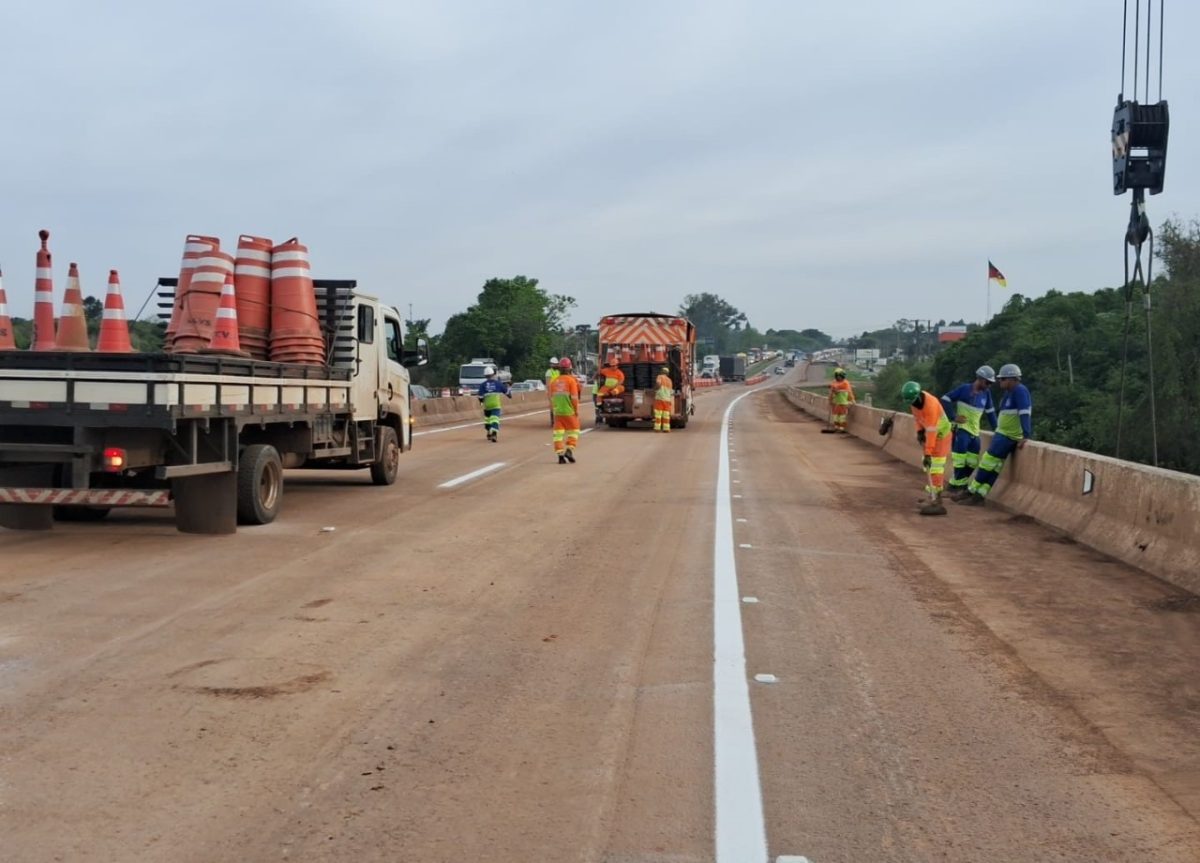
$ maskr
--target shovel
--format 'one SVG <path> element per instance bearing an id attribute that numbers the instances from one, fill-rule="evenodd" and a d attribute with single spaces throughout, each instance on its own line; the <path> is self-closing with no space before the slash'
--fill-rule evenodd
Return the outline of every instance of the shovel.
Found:
<path id="1" fill-rule="evenodd" d="M 934 487 L 931 469 L 926 469 L 925 473 L 928 492 L 928 500 L 920 507 L 919 514 L 927 516 L 942 515 L 946 515 L 947 511 L 941 501 L 939 496 L 932 490 Z"/>

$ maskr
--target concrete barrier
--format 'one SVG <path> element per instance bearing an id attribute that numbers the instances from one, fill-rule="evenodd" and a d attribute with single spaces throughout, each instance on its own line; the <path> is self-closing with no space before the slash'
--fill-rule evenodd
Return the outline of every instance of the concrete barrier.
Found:
<path id="1" fill-rule="evenodd" d="M 457 396 L 449 398 L 415 399 L 412 403 L 416 429 L 427 427 L 474 421 L 483 421 L 482 408 L 476 396 Z M 505 400 L 502 406 L 504 414 L 527 413 L 542 408 L 549 410 L 548 396 L 545 391 L 514 393 L 512 400 Z"/>
<path id="2" fill-rule="evenodd" d="M 1200 594 L 1200 477 L 1034 441 L 1010 457 L 990 498 L 1006 510 L 1030 516 L 1079 542 L 1194 593 Z M 918 468 L 923 454 L 915 439 L 916 427 L 911 414 L 895 413 L 893 429 L 887 437 L 877 434 L 882 419 L 893 412 L 856 405 L 850 409 L 849 430 L 853 435 Z M 795 406 L 820 419 L 828 419 L 828 404 L 826 395 L 789 386 L 785 395 Z M 985 432 L 984 447 L 991 437 Z"/>

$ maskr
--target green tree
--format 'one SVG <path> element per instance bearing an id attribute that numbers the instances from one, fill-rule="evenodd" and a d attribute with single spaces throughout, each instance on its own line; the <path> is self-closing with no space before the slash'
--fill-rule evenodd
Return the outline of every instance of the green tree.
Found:
<path id="1" fill-rule="evenodd" d="M 708 292 L 686 295 L 678 311 L 695 325 L 698 337 L 712 339 L 713 353 L 729 353 L 749 346 L 743 344 L 743 328 L 750 327 L 746 315 L 717 295 Z"/>

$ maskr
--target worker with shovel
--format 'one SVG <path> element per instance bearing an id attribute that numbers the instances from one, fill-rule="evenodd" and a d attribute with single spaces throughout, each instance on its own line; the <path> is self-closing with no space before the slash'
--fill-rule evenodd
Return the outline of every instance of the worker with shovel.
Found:
<path id="1" fill-rule="evenodd" d="M 823 429 L 821 433 L 837 433 L 848 434 L 847 424 L 850 404 L 855 403 L 855 394 L 844 369 L 839 367 L 834 369 L 834 379 L 829 388 L 830 420 L 830 427 Z"/>
<path id="2" fill-rule="evenodd" d="M 944 486 L 946 464 L 951 451 L 953 428 L 938 398 L 923 389 L 917 381 L 908 381 L 902 385 L 901 398 L 909 404 L 916 423 L 918 442 L 923 446 L 924 454 L 922 464 L 927 477 L 926 491 L 930 498 L 920 508 L 921 515 L 945 515 L 947 511 L 941 499 Z"/>

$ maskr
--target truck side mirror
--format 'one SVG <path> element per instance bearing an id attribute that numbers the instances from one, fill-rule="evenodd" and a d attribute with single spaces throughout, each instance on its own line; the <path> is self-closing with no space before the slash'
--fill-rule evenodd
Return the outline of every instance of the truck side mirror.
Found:
<path id="1" fill-rule="evenodd" d="M 424 366 L 428 363 L 429 357 L 428 343 L 427 339 L 422 337 L 417 339 L 417 343 L 416 350 L 404 352 L 403 363 L 404 367 L 419 367 Z"/>

